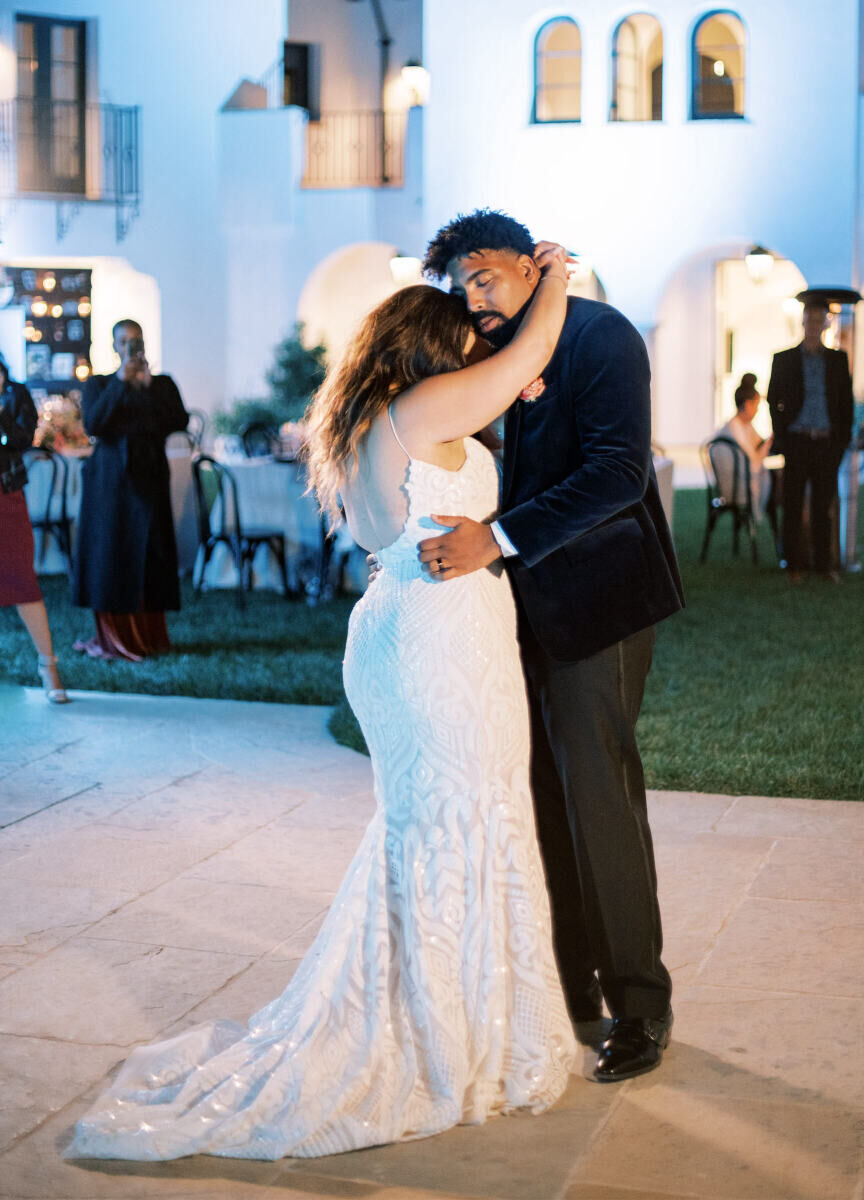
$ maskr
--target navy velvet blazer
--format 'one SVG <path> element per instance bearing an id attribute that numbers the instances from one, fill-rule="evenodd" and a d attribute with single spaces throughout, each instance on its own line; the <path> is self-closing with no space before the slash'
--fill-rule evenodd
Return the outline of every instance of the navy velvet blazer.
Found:
<path id="1" fill-rule="evenodd" d="M 683 605 L 683 594 L 670 532 L 662 508 L 652 463 L 649 362 L 644 343 L 635 328 L 615 309 L 595 301 L 571 297 L 564 327 L 555 352 L 541 376 L 546 387 L 534 401 L 518 400 L 507 413 L 500 525 L 519 553 L 505 560 L 526 617 L 540 643 L 553 658 L 571 662 L 590 656 L 678 611 Z"/>

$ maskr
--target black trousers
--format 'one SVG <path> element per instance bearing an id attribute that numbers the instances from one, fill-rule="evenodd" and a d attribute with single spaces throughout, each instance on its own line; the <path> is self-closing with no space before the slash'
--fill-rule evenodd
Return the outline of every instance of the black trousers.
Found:
<path id="1" fill-rule="evenodd" d="M 551 900 L 555 949 L 572 1020 L 590 1019 L 602 993 L 613 1016 L 663 1018 L 669 1007 L 671 980 L 661 960 L 662 936 L 652 841 L 648 823 L 643 773 L 634 733 L 653 652 L 655 633 L 651 627 L 583 661 L 559 663 L 545 653 L 520 613 L 520 640 L 528 687 L 532 726 L 532 780 L 539 837 Z"/>
<path id="2" fill-rule="evenodd" d="M 805 567 L 802 542 L 802 519 L 806 485 L 810 483 L 810 529 L 814 568 L 821 572 L 828 572 L 834 566 L 831 538 L 831 507 L 837 494 L 837 475 L 839 467 L 839 458 L 836 446 L 829 438 L 814 439 L 809 436 L 790 432 L 786 434 L 783 488 L 783 551 L 789 570 L 800 571 Z"/>

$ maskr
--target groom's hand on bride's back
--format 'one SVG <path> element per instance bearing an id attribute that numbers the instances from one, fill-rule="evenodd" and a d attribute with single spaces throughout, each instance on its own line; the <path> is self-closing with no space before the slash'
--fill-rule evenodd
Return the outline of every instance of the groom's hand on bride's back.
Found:
<path id="1" fill-rule="evenodd" d="M 440 534 L 419 542 L 419 558 L 425 570 L 436 579 L 447 580 L 472 573 L 489 565 L 501 556 L 501 550 L 489 525 L 461 516 L 433 514 L 433 520 L 442 525 L 450 527 L 450 532 Z"/>

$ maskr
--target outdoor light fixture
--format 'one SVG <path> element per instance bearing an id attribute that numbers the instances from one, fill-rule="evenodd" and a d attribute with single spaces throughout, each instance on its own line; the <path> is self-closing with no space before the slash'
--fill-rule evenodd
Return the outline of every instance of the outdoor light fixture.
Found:
<path id="1" fill-rule="evenodd" d="M 774 256 L 766 249 L 760 245 L 754 245 L 750 251 L 745 255 L 745 263 L 749 276 L 754 283 L 761 283 L 765 281 L 772 271 L 774 263 Z"/>
<path id="2" fill-rule="evenodd" d="M 401 77 L 412 96 L 411 107 L 422 107 L 428 102 L 430 78 L 429 73 L 418 61 L 411 59 L 401 68 Z"/>
<path id="3" fill-rule="evenodd" d="M 723 60 L 714 60 L 713 69 L 715 76 L 720 77 L 725 76 L 725 64 Z"/>
<path id="4" fill-rule="evenodd" d="M 390 269 L 392 278 L 397 287 L 404 287 L 422 282 L 421 262 L 419 258 L 404 255 L 398 252 L 390 260 Z"/>

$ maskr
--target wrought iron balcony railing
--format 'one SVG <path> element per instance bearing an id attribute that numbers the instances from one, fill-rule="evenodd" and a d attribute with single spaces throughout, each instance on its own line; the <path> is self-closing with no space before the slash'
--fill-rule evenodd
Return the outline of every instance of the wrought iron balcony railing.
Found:
<path id="1" fill-rule="evenodd" d="M 139 209 L 141 189 L 139 108 L 106 104 L 84 104 L 72 101 L 19 98 L 0 102 L 0 195 L 7 197 L 31 197 L 56 201 L 58 237 L 64 236 L 74 212 L 84 203 L 103 203 L 115 206 L 117 240 L 121 242 Z"/>
<path id="2" fill-rule="evenodd" d="M 361 187 L 399 187 L 403 185 L 406 113 L 402 111 L 366 111 L 321 113 L 319 120 L 310 120 L 307 127 L 305 168 L 302 183 L 305 188 L 338 189 Z"/>

